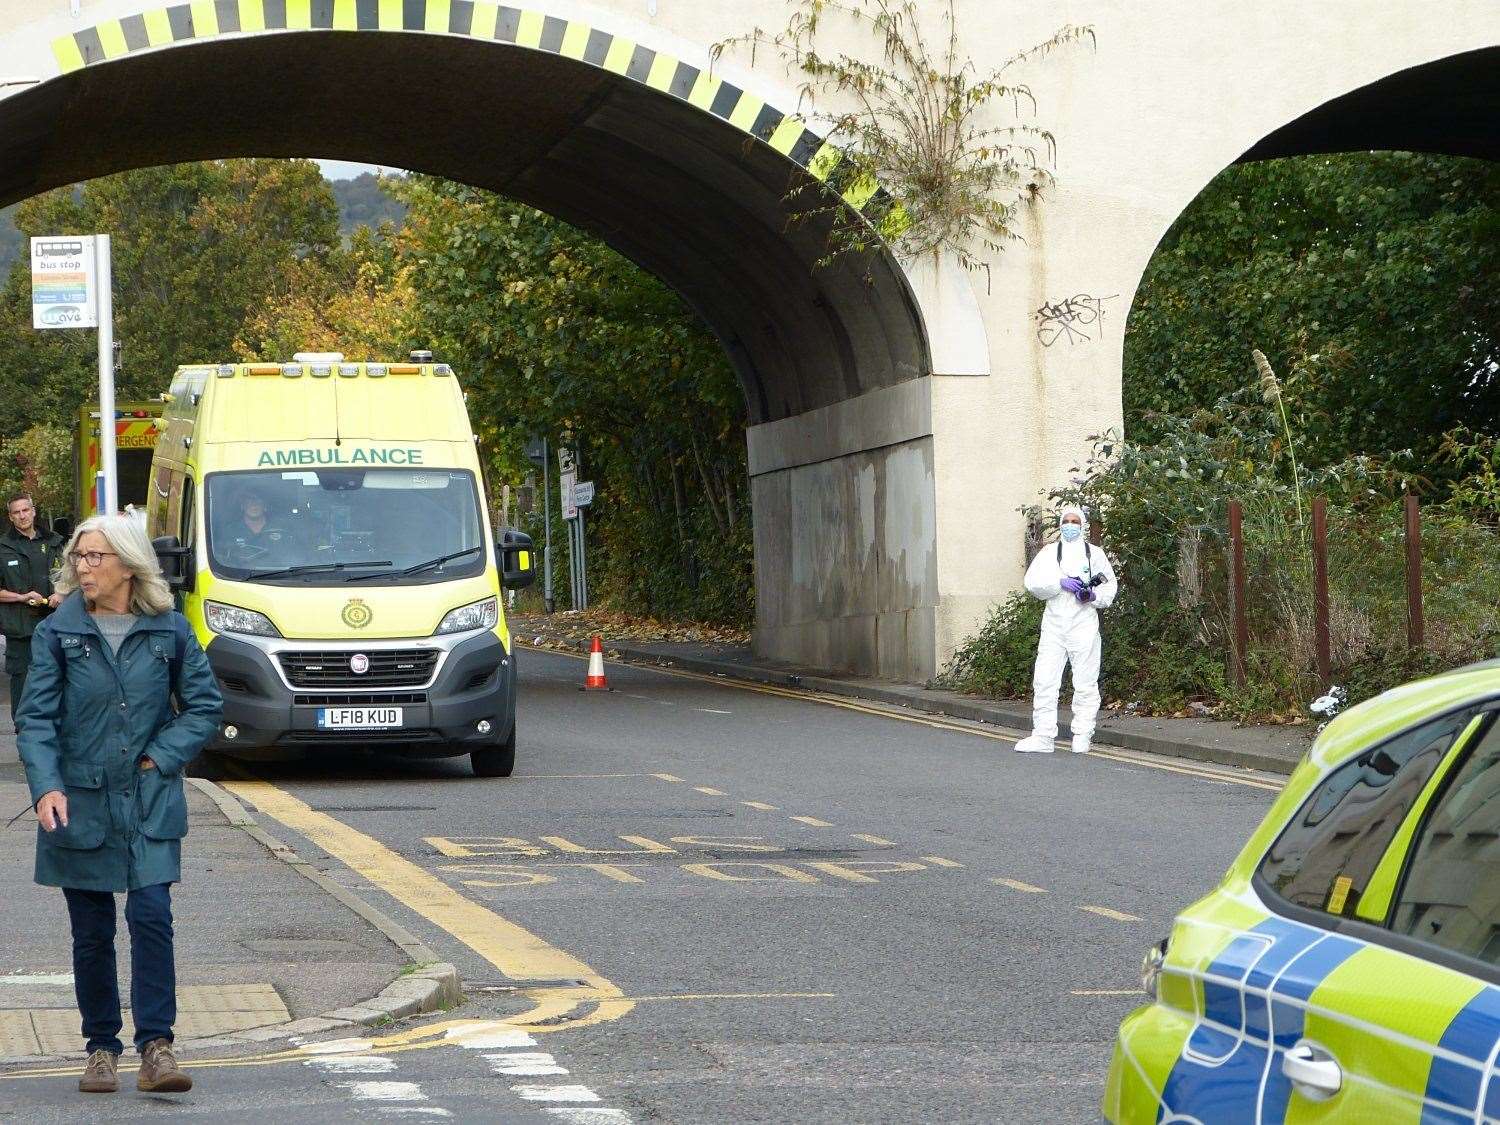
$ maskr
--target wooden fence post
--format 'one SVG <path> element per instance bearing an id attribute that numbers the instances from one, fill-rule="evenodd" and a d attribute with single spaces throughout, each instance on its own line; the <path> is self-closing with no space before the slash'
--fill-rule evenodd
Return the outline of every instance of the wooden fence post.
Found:
<path id="1" fill-rule="evenodd" d="M 1319 496 L 1311 500 L 1313 534 L 1312 538 L 1314 573 L 1314 609 L 1315 643 L 1317 670 L 1321 688 L 1325 691 L 1331 684 L 1331 657 L 1330 646 L 1326 498 Z"/>
<path id="2" fill-rule="evenodd" d="M 1233 638 L 1231 652 L 1231 675 L 1235 686 L 1245 687 L 1247 671 L 1248 630 L 1245 601 L 1245 569 L 1242 524 L 1242 506 L 1239 500 L 1231 500 L 1228 505 L 1229 529 L 1231 552 L 1231 592 L 1233 607 Z"/>
<path id="3" fill-rule="evenodd" d="M 1408 609 L 1408 641 L 1410 650 L 1417 651 L 1424 647 L 1424 635 L 1420 512 L 1417 497 L 1408 493 L 1405 498 L 1405 523 L 1406 569 Z"/>

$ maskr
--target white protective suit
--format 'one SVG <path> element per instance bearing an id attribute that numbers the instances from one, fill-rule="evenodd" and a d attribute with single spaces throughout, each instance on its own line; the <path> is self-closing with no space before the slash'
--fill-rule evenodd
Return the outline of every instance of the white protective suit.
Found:
<path id="1" fill-rule="evenodd" d="M 1071 544 L 1060 540 L 1047 544 L 1032 561 L 1023 580 L 1028 592 L 1045 603 L 1033 681 L 1033 728 L 1031 736 L 1016 747 L 1020 751 L 1051 752 L 1058 730 L 1057 708 L 1064 666 L 1071 661 L 1073 686 L 1072 713 L 1073 750 L 1087 752 L 1101 701 L 1098 683 L 1101 655 L 1101 643 L 1098 610 L 1110 606 L 1119 590 L 1112 563 L 1102 549 L 1087 543 L 1087 517 L 1079 508 L 1068 506 L 1059 515 L 1059 530 L 1064 517 L 1073 512 L 1083 518 L 1083 534 Z M 1087 582 L 1096 575 L 1103 575 L 1105 581 L 1094 587 L 1095 601 L 1086 604 L 1060 586 L 1064 577 L 1070 576 Z"/>

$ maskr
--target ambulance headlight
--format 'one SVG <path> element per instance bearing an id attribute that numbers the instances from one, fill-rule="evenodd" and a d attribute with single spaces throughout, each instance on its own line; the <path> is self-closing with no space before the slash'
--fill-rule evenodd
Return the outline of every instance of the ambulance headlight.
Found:
<path id="1" fill-rule="evenodd" d="M 494 628 L 499 618 L 498 598 L 490 597 L 483 600 L 460 607 L 449 612 L 443 619 L 435 631 L 435 635 Z"/>
<path id="2" fill-rule="evenodd" d="M 282 636 L 269 618 L 259 612 L 206 600 L 204 604 L 206 624 L 216 633 L 237 633 L 270 637 Z"/>

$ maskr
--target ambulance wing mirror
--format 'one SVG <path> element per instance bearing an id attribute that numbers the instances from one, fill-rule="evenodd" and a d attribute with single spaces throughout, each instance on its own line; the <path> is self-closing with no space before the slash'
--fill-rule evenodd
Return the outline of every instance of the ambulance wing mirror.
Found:
<path id="1" fill-rule="evenodd" d="M 537 576 L 537 560 L 530 535 L 508 528 L 503 530 L 497 541 L 497 553 L 501 561 L 502 585 L 507 589 L 517 590 L 532 586 Z"/>
<path id="2" fill-rule="evenodd" d="M 172 590 L 179 593 L 191 588 L 194 576 L 194 552 L 191 546 L 185 547 L 181 545 L 177 537 L 169 535 L 157 537 L 152 540 L 152 545 L 163 574 Z"/>

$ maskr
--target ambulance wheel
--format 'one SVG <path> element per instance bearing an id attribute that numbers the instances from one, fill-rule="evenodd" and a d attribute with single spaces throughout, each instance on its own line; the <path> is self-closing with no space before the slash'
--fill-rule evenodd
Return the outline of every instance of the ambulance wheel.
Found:
<path id="1" fill-rule="evenodd" d="M 473 772 L 478 777 L 508 777 L 512 775 L 515 761 L 516 741 L 516 731 L 513 723 L 509 738 L 497 747 L 471 751 L 470 755 Z"/>

